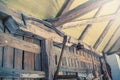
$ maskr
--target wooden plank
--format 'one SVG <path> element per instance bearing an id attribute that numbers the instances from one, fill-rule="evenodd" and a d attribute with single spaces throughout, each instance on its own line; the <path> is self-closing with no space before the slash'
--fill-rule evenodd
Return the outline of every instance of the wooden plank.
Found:
<path id="1" fill-rule="evenodd" d="M 24 69 L 30 70 L 34 70 L 34 55 L 31 54 L 31 52 L 28 52 L 24 51 Z M 30 42 L 34 43 L 33 42 L 33 38 L 32 37 L 28 38 L 24 37 L 24 40 Z"/>
<path id="2" fill-rule="evenodd" d="M 1 68 L 0 66 L 0 77 L 11 78 L 44 78 L 45 77 L 45 73 L 41 71 L 34 71 L 30 70 L 32 71 L 24 70 L 19 70 L 6 68 Z"/>
<path id="3" fill-rule="evenodd" d="M 59 17 L 58 16 L 59 20 L 58 21 L 52 22 L 53 26 L 57 26 L 56 27 L 64 24 L 71 21 L 76 18 L 81 16 L 91 11 L 92 10 L 93 10 L 99 7 L 108 2 L 113 1 L 111 0 L 92 0 L 88 1 L 84 3 L 81 5 L 80 5 L 72 10 L 64 14 Z"/>
<path id="4" fill-rule="evenodd" d="M 22 59 L 23 53 L 23 51 L 19 49 L 15 49 L 17 48 L 13 49 L 15 50 L 14 53 L 14 68 L 18 70 L 22 70 L 22 61 L 23 57 Z M 21 40 L 24 38 L 22 36 L 14 35 L 15 37 Z"/>
<path id="5" fill-rule="evenodd" d="M 8 68 L 13 69 L 13 65 L 14 61 L 13 63 L 14 57 L 13 58 L 14 53 L 14 49 L 11 47 L 7 47 L 9 46 L 5 47 L 4 47 L 3 60 L 3 66 L 4 68 Z M 5 78 L 2 79 L 4 80 L 11 80 L 13 79 L 9 79 L 5 77 Z M 5 33 L 9 33 L 7 29 L 5 27 Z"/>
<path id="6" fill-rule="evenodd" d="M 11 36 L 11 35 L 3 33 L 1 34 L 0 35 L 0 44 L 1 42 L 0 46 L 8 46 L 16 48 L 30 52 L 37 53 L 41 52 L 40 51 L 40 46 L 39 46 L 36 44 L 35 44 L 21 40 Z"/>
<path id="7" fill-rule="evenodd" d="M 34 63 L 35 63 L 34 65 L 34 69 L 38 71 L 42 70 L 41 69 L 42 63 L 41 55 L 43 54 L 39 53 L 37 54 L 35 54 L 35 59 Z M 41 46 L 41 41 L 37 39 L 35 39 L 34 42 L 35 43 Z"/>
<path id="8" fill-rule="evenodd" d="M 28 52 L 24 51 L 24 70 L 34 70 L 34 57 L 35 55 L 30 52 Z M 24 40 L 32 43 L 34 42 L 34 38 L 32 37 L 24 37 Z M 29 80 L 31 80 L 30 78 Z"/>
<path id="9" fill-rule="evenodd" d="M 13 65 L 14 69 L 21 70 L 22 70 L 22 65 L 23 67 L 22 62 L 24 60 L 23 57 L 23 51 L 19 49 L 16 49 L 15 47 L 14 52 L 14 67 Z M 21 40 L 24 38 L 22 36 L 15 35 L 13 36 L 17 38 Z M 13 79 L 16 80 L 21 80 L 19 79 Z"/>
<path id="10" fill-rule="evenodd" d="M 84 25 L 88 24 L 92 24 L 106 21 L 107 19 L 107 21 L 118 18 L 118 17 L 120 14 L 120 13 L 118 13 L 114 14 L 116 13 L 108 15 L 107 15 L 99 17 L 95 17 L 90 19 L 87 19 L 79 21 L 70 22 L 63 25 L 63 29 L 71 28 Z"/>

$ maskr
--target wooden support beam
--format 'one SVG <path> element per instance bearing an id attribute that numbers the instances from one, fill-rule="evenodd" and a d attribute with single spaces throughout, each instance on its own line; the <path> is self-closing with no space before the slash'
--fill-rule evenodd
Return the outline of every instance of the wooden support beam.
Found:
<path id="1" fill-rule="evenodd" d="M 31 20 L 42 24 L 46 26 L 43 27 L 47 27 L 51 29 L 56 32 L 59 36 L 64 37 L 64 34 L 56 28 L 50 24 L 42 20 L 32 17 L 28 17 L 24 15 L 25 19 L 27 20 Z"/>
<path id="2" fill-rule="evenodd" d="M 41 71 L 32 71 L 18 70 L 5 68 L 0 68 L 0 77 L 1 77 L 5 78 L 3 77 L 8 78 L 44 78 L 45 77 L 45 73 Z"/>
<path id="3" fill-rule="evenodd" d="M 105 46 L 103 50 L 103 52 L 106 52 L 106 50 L 112 40 L 112 39 L 120 29 L 120 24 L 115 30 L 109 40 Z"/>
<path id="4" fill-rule="evenodd" d="M 118 18 L 118 17 L 120 14 L 120 13 L 116 13 L 118 14 L 112 14 L 99 17 L 96 17 L 89 19 L 78 21 L 70 22 L 63 25 L 63 29 L 72 28 L 79 26 L 86 25 L 86 24 L 90 24 L 102 22 L 107 20 L 107 21 Z"/>
<path id="5" fill-rule="evenodd" d="M 76 75 L 57 75 L 56 79 L 77 79 L 79 77 Z"/>
<path id="6" fill-rule="evenodd" d="M 108 51 L 109 52 L 114 48 L 112 47 L 116 47 L 115 46 L 118 42 L 120 40 L 120 36 L 110 48 Z"/>
<path id="7" fill-rule="evenodd" d="M 35 44 L 21 40 L 14 37 L 10 35 L 5 33 L 1 33 L 0 36 L 0 46 L 8 46 L 22 50 L 23 50 L 34 53 L 40 53 L 40 46 L 39 46 L 36 44 Z"/>
<path id="8" fill-rule="evenodd" d="M 66 23 L 71 21 L 76 18 L 81 16 L 91 11 L 92 10 L 96 9 L 97 8 L 110 1 L 112 0 L 89 0 L 91 1 L 86 1 L 88 2 L 81 4 L 83 5 L 80 5 L 72 10 L 64 14 L 59 17 L 58 16 L 59 20 L 51 23 L 53 24 L 53 25 L 57 27 L 58 26 L 60 26 Z"/>
<path id="9" fill-rule="evenodd" d="M 74 0 L 65 0 L 65 1 L 62 7 L 58 13 L 57 13 L 56 17 L 58 17 L 67 12 L 69 9 Z"/>
<path id="10" fill-rule="evenodd" d="M 89 29 L 92 25 L 88 24 L 85 29 L 84 29 L 82 33 L 78 39 L 78 40 L 82 40 L 85 36 L 87 33 Z"/>
<path id="11" fill-rule="evenodd" d="M 97 49 L 97 48 L 104 38 L 109 30 L 109 29 L 114 22 L 114 20 L 111 20 L 107 25 L 98 39 L 95 43 L 93 47 L 93 48 Z"/>
<path id="12" fill-rule="evenodd" d="M 54 75 L 54 79 L 52 80 L 54 80 L 58 79 L 56 78 L 60 69 L 61 64 L 64 51 L 67 40 L 67 36 L 64 36 L 62 49 L 61 52 L 59 60 L 57 67 L 57 69 Z"/>
<path id="13" fill-rule="evenodd" d="M 98 39 L 95 43 L 93 47 L 93 48 L 97 49 L 97 48 L 102 41 L 106 35 L 109 29 L 115 21 L 117 19 L 112 18 L 114 19 L 111 19 L 107 25 Z M 118 7 L 117 11 L 114 13 L 119 14 L 120 12 L 120 8 Z M 115 18 L 118 17 L 117 15 Z"/>

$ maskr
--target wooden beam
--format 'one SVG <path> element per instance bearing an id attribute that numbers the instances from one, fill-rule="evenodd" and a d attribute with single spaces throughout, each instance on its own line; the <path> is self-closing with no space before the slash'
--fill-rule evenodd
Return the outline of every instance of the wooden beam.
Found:
<path id="1" fill-rule="evenodd" d="M 8 46 L 22 50 L 29 51 L 27 52 L 38 53 L 36 54 L 40 53 L 40 46 L 39 46 L 36 44 L 35 44 L 21 40 L 14 37 L 10 35 L 5 33 L 1 33 L 0 36 L 0 46 Z"/>
<path id="2" fill-rule="evenodd" d="M 29 17 L 24 15 L 25 19 L 27 20 L 31 20 L 42 24 L 46 26 L 43 26 L 51 29 L 56 32 L 59 36 L 64 37 L 64 34 L 59 30 L 52 25 L 44 21 L 33 17 Z"/>
<path id="3" fill-rule="evenodd" d="M 62 49 L 61 52 L 59 60 L 57 67 L 57 69 L 54 75 L 54 79 L 52 80 L 56 80 L 57 78 L 57 76 L 59 72 L 61 64 L 64 51 L 67 40 L 67 36 L 64 36 Z"/>
<path id="4" fill-rule="evenodd" d="M 84 38 L 87 33 L 89 29 L 92 25 L 88 24 L 85 28 L 82 33 L 78 39 L 78 40 L 82 40 Z"/>
<path id="5" fill-rule="evenodd" d="M 88 24 L 87 24 L 86 28 L 84 30 L 80 36 L 79 36 L 78 40 L 82 40 L 85 36 L 92 25 Z M 96 13 L 93 18 L 95 18 L 100 12 L 102 8 L 101 6 Z"/>
<path id="6" fill-rule="evenodd" d="M 98 39 L 95 43 L 93 47 L 93 48 L 97 49 L 97 48 L 102 41 L 103 39 L 106 35 L 108 31 L 112 25 L 115 21 L 117 19 L 112 18 L 114 19 L 111 19 L 107 25 Z M 119 14 L 120 12 L 120 8 L 118 7 L 117 11 L 114 13 Z M 118 17 L 117 15 L 116 17 Z"/>
<path id="7" fill-rule="evenodd" d="M 81 4 L 83 5 L 80 5 L 72 10 L 64 14 L 59 17 L 58 16 L 59 20 L 51 23 L 53 24 L 53 25 L 57 27 L 58 26 L 60 26 L 66 23 L 71 21 L 76 18 L 81 16 L 91 11 L 92 10 L 96 9 L 97 8 L 110 1 L 111 0 L 91 0 L 87 1 L 88 2 Z"/>
<path id="8" fill-rule="evenodd" d="M 119 17 L 117 16 L 120 16 L 120 13 L 116 13 L 118 14 L 112 14 L 99 17 L 96 17 L 89 19 L 78 21 L 70 22 L 63 25 L 63 29 L 72 28 L 79 26 L 86 25 L 86 24 L 90 24 L 102 22 L 107 20 L 108 21 Z"/>
<path id="9" fill-rule="evenodd" d="M 58 17 L 67 12 L 69 9 L 74 0 L 65 0 L 65 1 L 62 7 L 58 13 L 57 13 L 56 17 Z"/>
<path id="10" fill-rule="evenodd" d="M 120 29 L 120 24 L 115 30 L 109 40 L 105 46 L 103 50 L 103 52 L 107 52 L 104 50 L 106 50 L 112 40 L 112 39 Z"/>
<path id="11" fill-rule="evenodd" d="M 110 52 L 120 39 L 120 37 L 119 37 L 110 48 L 108 51 L 109 52 Z"/>
<path id="12" fill-rule="evenodd" d="M 12 69 L 4 68 L 0 68 L 0 77 L 1 77 L 5 78 L 3 77 L 8 78 L 44 78 L 45 77 L 45 73 L 41 71 L 30 71 L 20 70 Z"/>
<path id="13" fill-rule="evenodd" d="M 107 25 L 98 39 L 95 43 L 93 47 L 93 48 L 97 49 L 97 48 L 104 38 L 109 30 L 109 29 L 114 22 L 114 20 L 111 20 Z"/>

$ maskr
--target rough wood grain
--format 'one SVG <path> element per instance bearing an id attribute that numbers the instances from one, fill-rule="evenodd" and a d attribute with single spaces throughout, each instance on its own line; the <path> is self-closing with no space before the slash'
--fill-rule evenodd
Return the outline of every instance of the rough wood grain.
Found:
<path id="1" fill-rule="evenodd" d="M 12 35 L 10 35 L 3 33 L 1 34 L 0 35 L 0 46 L 8 46 L 16 48 L 30 52 L 37 53 L 41 52 L 40 51 L 40 46 L 39 46 L 36 44 L 35 44 L 21 40 L 11 36 Z"/>

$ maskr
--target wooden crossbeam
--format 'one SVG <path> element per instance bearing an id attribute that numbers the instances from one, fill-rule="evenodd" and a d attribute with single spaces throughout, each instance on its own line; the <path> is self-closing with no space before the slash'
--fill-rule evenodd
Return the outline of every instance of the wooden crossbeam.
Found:
<path id="1" fill-rule="evenodd" d="M 0 77 L 1 77 L 5 78 L 3 77 L 8 78 L 44 78 L 45 77 L 45 73 L 41 71 L 33 71 L 19 70 L 12 69 L 4 68 L 0 68 Z"/>
<path id="2" fill-rule="evenodd" d="M 82 4 L 83 5 L 80 5 L 72 10 L 64 14 L 59 17 L 58 16 L 59 20 L 51 23 L 53 24 L 53 25 L 57 27 L 58 26 L 62 25 L 73 20 L 74 19 L 83 15 L 91 11 L 92 10 L 96 9 L 97 8 L 110 1 L 112 0 L 90 0 L 88 1 L 87 2 Z"/>
<path id="3" fill-rule="evenodd" d="M 5 33 L 1 33 L 0 36 L 0 46 L 8 46 L 22 50 L 30 52 L 37 54 L 41 53 L 40 52 L 40 46 L 39 46 L 36 44 L 24 41 L 16 38 L 10 35 Z"/>
<path id="4" fill-rule="evenodd" d="M 112 14 L 99 17 L 91 18 L 92 19 L 87 19 L 79 21 L 70 22 L 63 25 L 64 26 L 63 29 L 71 28 L 84 25 L 89 24 L 97 23 L 102 22 L 107 20 L 108 21 L 113 19 L 118 18 L 118 17 L 120 14 L 120 13 L 116 13 L 118 14 Z"/>

